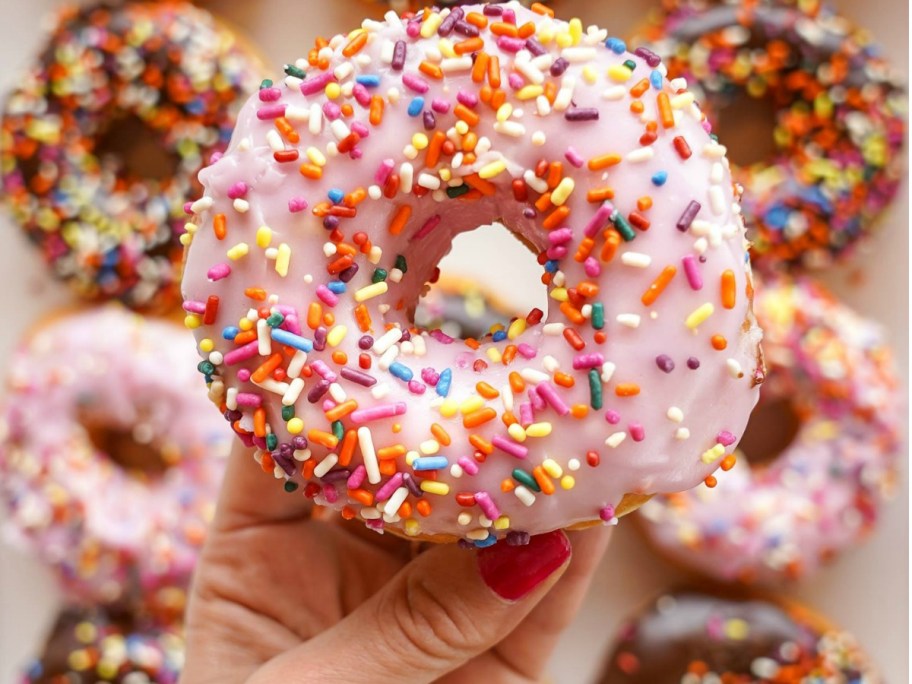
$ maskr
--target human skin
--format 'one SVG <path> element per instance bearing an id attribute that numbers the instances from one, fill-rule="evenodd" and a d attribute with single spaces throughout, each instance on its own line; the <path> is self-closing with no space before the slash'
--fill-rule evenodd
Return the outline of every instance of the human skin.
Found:
<path id="1" fill-rule="evenodd" d="M 305 497 L 284 495 L 269 478 L 256 471 L 250 452 L 238 446 L 231 457 L 218 510 L 195 576 L 187 622 L 187 658 L 182 680 L 184 684 L 215 682 L 348 682 L 531 682 L 540 680 L 559 637 L 575 616 L 609 540 L 610 527 L 539 535 L 525 548 L 500 543 L 477 552 L 449 544 L 434 544 L 416 556 L 414 543 L 369 531 L 359 523 L 315 516 Z"/>

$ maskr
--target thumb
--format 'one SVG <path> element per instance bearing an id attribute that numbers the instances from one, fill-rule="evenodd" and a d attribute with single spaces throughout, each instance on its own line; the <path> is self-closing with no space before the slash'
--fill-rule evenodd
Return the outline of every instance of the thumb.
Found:
<path id="1" fill-rule="evenodd" d="M 530 613 L 567 568 L 572 547 L 565 533 L 558 531 L 533 537 L 526 546 L 510 546 L 502 542 L 474 553 L 451 545 L 435 546 L 408 564 L 384 588 L 331 629 L 266 664 L 249 682 L 345 682 L 353 684 L 372 682 L 426 682 L 435 680 L 489 649 L 511 632 Z M 502 672 L 491 672 L 490 681 L 509 680 L 512 670 L 496 661 Z"/>

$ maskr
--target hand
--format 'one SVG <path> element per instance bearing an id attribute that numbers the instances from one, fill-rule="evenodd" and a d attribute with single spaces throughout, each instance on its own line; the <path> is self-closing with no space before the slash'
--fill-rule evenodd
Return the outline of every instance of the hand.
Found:
<path id="1" fill-rule="evenodd" d="M 182 682 L 320 683 L 427 682 L 443 678 L 448 682 L 532 682 L 540 679 L 558 639 L 576 613 L 608 541 L 609 528 L 536 536 L 527 547 L 512 547 L 502 542 L 478 552 L 451 545 L 436 545 L 412 559 L 414 545 L 388 534 L 382 536 L 332 513 L 327 520 L 310 517 L 311 504 L 301 495 L 282 493 L 276 482 L 257 471 L 249 452 L 239 447 L 231 457 L 218 510 L 194 580 L 187 621 L 187 657 Z"/>

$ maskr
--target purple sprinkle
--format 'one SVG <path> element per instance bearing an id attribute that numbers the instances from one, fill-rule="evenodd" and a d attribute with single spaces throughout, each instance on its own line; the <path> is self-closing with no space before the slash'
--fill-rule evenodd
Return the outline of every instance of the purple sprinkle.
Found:
<path id="1" fill-rule="evenodd" d="M 366 350 L 371 348 L 374 342 L 373 336 L 368 335 L 364 335 L 359 338 L 358 343 L 358 347 L 362 350 Z"/>
<path id="2" fill-rule="evenodd" d="M 526 40 L 525 46 L 528 51 L 535 57 L 540 56 L 547 53 L 547 49 L 534 37 L 531 37 Z"/>
<path id="3" fill-rule="evenodd" d="M 334 469 L 325 474 L 322 479 L 324 482 L 331 483 L 337 483 L 344 480 L 349 480 L 351 473 L 348 469 Z"/>
<path id="4" fill-rule="evenodd" d="M 464 15 L 464 11 L 460 8 L 453 8 L 453 9 L 450 13 L 441 23 L 437 31 L 438 35 L 445 37 L 451 34 L 456 24 Z"/>
<path id="5" fill-rule="evenodd" d="M 695 200 L 691 200 L 676 223 L 676 228 L 682 232 L 686 232 L 689 228 L 701 208 L 701 204 Z"/>
<path id="6" fill-rule="evenodd" d="M 483 9 L 483 14 L 486 16 L 501 16 L 504 12 L 504 8 L 500 6 L 496 5 L 485 5 Z"/>
<path id="7" fill-rule="evenodd" d="M 689 369 L 694 370 L 698 369 L 700 366 L 700 360 L 695 357 L 689 357 L 687 361 L 687 365 Z"/>
<path id="8" fill-rule="evenodd" d="M 307 440 L 304 436 L 300 435 L 295 435 L 292 439 L 291 445 L 294 450 L 303 450 L 307 448 L 308 444 Z"/>
<path id="9" fill-rule="evenodd" d="M 313 404 L 317 403 L 326 393 L 329 389 L 330 383 L 322 379 L 318 384 L 311 388 L 307 395 L 307 400 Z"/>
<path id="10" fill-rule="evenodd" d="M 359 370 L 346 366 L 341 369 L 340 373 L 341 377 L 355 383 L 365 387 L 370 387 L 376 384 L 377 380 L 372 376 Z"/>
<path id="11" fill-rule="evenodd" d="M 634 50 L 634 54 L 644 59 L 649 66 L 653 68 L 657 67 L 661 62 L 661 58 L 654 52 L 645 47 L 641 46 Z"/>
<path id="12" fill-rule="evenodd" d="M 566 70 L 570 64 L 567 60 L 562 57 L 560 57 L 553 62 L 550 68 L 550 72 L 552 76 L 557 77 L 561 76 Z"/>
<path id="13" fill-rule="evenodd" d="M 670 373 L 674 369 L 675 365 L 674 362 L 670 356 L 663 354 L 656 357 L 655 361 L 659 369 L 666 373 Z"/>
<path id="14" fill-rule="evenodd" d="M 403 483 L 408 489 L 411 495 L 417 497 L 423 496 L 423 493 L 417 480 L 409 473 L 403 473 Z"/>
<path id="15" fill-rule="evenodd" d="M 339 280 L 345 283 L 350 282 L 358 272 L 359 268 L 358 264 L 351 264 L 353 265 L 339 273 Z"/>
<path id="16" fill-rule="evenodd" d="M 285 456 L 278 452 L 273 452 L 272 455 L 273 461 L 289 476 L 293 476 L 295 472 L 295 464 L 289 457 Z"/>
<path id="17" fill-rule="evenodd" d="M 425 110 L 422 116 L 424 129 L 429 131 L 436 128 L 436 117 L 433 111 Z"/>
<path id="18" fill-rule="evenodd" d="M 586 108 L 575 107 L 567 110 L 564 116 L 567 121 L 575 122 L 599 120 L 599 109 L 590 107 Z"/>
<path id="19" fill-rule="evenodd" d="M 404 40 L 398 40 L 395 44 L 391 66 L 394 71 L 401 71 L 403 68 L 406 60 L 407 46 Z"/>
<path id="20" fill-rule="evenodd" d="M 464 20 L 460 20 L 455 26 L 455 31 L 460 34 L 467 37 L 478 37 L 480 34 L 480 29 Z"/>
<path id="21" fill-rule="evenodd" d="M 325 349 L 327 333 L 326 327 L 321 325 L 314 331 L 313 340 L 313 347 L 315 351 L 322 351 Z"/>
<path id="22" fill-rule="evenodd" d="M 505 541 L 508 546 L 525 546 L 529 544 L 532 536 L 529 533 L 520 531 L 509 531 L 505 537 Z"/>

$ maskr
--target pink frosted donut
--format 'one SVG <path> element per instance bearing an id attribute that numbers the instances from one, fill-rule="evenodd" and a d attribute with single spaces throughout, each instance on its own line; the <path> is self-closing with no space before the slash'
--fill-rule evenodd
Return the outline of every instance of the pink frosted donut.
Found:
<path id="1" fill-rule="evenodd" d="M 53 319 L 23 343 L 11 361 L 5 406 L 0 417 L 0 488 L 8 505 L 8 532 L 55 569 L 68 593 L 79 600 L 110 603 L 141 598 L 154 609 L 170 610 L 176 592 L 186 585 L 213 509 L 232 434 L 210 409 L 193 370 L 194 352 L 177 325 L 145 319 L 113 306 Z"/>
<path id="2" fill-rule="evenodd" d="M 648 533 L 659 549 L 688 566 L 720 580 L 772 582 L 813 573 L 823 561 L 859 540 L 875 523 L 880 505 L 894 487 L 900 447 L 901 403 L 890 355 L 879 327 L 838 302 L 822 286 L 807 279 L 792 280 L 780 277 L 758 285 L 754 308 L 764 332 L 763 347 L 769 372 L 741 447 L 748 456 L 739 458 L 713 489 L 703 486 L 669 497 L 657 497 L 641 509 Z"/>
<path id="3" fill-rule="evenodd" d="M 193 204 L 183 287 L 187 326 L 195 329 L 211 394 L 267 472 L 295 491 L 371 526 L 438 540 L 464 539 L 483 547 L 505 537 L 514 544 L 547 530 L 602 520 L 612 521 L 654 492 L 680 491 L 706 479 L 736 442 L 757 397 L 761 377 L 743 227 L 723 148 L 705 132 L 690 95 L 665 81 L 653 53 L 631 54 L 604 30 L 561 21 L 513 3 L 427 11 L 414 20 L 365 21 L 352 33 L 318 41 L 310 57 L 286 66 L 286 78 L 253 97 L 242 112 L 227 154 L 200 174 L 206 194 Z M 415 327 L 407 316 L 456 234 L 499 219 L 538 254 L 552 307 L 513 321 L 506 330 L 474 343 Z"/>

